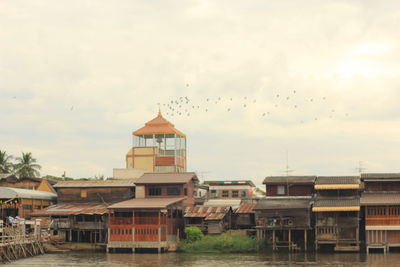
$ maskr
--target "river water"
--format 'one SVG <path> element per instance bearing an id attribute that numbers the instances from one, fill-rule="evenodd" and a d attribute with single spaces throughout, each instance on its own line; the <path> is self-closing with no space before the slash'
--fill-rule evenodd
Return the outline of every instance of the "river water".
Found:
<path id="1" fill-rule="evenodd" d="M 8 265 L 15 266 L 94 266 L 98 267 L 103 266 L 156 266 L 164 267 L 181 266 L 209 266 L 226 267 L 243 266 L 247 267 L 258 266 L 400 266 L 400 253 L 378 254 L 361 254 L 355 253 L 351 254 L 347 253 L 333 254 L 311 254 L 299 253 L 295 254 L 281 253 L 249 254 L 188 254 L 176 253 L 154 254 L 111 254 L 87 252 L 70 252 L 61 254 L 47 254 L 19 260 Z"/>

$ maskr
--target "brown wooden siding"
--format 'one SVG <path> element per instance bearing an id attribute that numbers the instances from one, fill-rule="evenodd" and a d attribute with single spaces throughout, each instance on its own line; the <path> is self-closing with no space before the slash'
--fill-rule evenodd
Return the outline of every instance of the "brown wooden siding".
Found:
<path id="1" fill-rule="evenodd" d="M 398 182 L 366 182 L 365 185 L 365 190 L 368 191 L 400 191 L 400 183 Z"/>
<path id="2" fill-rule="evenodd" d="M 74 188 L 57 188 L 58 198 L 58 202 L 113 202 L 125 200 L 133 197 L 133 188 Z M 86 191 L 86 196 L 87 197 L 81 197 L 85 195 L 85 194 L 82 194 L 82 190 Z"/>
<path id="3" fill-rule="evenodd" d="M 314 190 L 313 185 L 291 185 L 287 186 L 286 184 L 282 184 L 278 185 L 268 185 L 266 186 L 267 196 L 311 196 Z M 278 186 L 284 186 L 285 188 L 285 194 L 278 194 L 277 190 Z M 289 190 L 286 189 L 289 188 Z"/>

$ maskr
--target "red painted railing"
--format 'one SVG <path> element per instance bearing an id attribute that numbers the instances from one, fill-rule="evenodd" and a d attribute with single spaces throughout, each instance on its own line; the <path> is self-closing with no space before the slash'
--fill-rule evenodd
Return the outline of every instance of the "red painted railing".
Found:
<path id="1" fill-rule="evenodd" d="M 159 241 L 159 226 L 157 225 L 136 225 L 135 228 L 135 238 L 134 236 L 135 241 L 140 242 L 155 242 Z"/>
<path id="2" fill-rule="evenodd" d="M 400 218 L 396 217 L 372 217 L 368 218 L 367 216 L 366 221 L 366 225 L 371 226 L 377 226 L 382 225 L 380 226 L 391 225 L 400 225 Z"/>
<path id="3" fill-rule="evenodd" d="M 123 227 L 119 226 L 118 228 L 110 227 L 110 241 L 133 241 L 132 229 L 131 226 L 127 226 Z"/>

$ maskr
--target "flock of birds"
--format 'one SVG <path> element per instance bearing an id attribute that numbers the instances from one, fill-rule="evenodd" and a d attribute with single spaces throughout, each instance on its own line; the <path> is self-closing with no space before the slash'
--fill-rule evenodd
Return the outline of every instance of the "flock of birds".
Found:
<path id="1" fill-rule="evenodd" d="M 304 108 L 313 104 L 322 106 L 324 110 L 329 109 L 328 114 L 328 118 L 333 118 L 336 116 L 343 116 L 348 117 L 350 113 L 344 113 L 334 108 L 329 108 L 328 98 L 326 96 L 318 97 L 310 97 L 306 98 L 302 97 L 298 97 L 299 93 L 295 90 L 293 90 L 285 94 L 276 93 L 272 98 L 264 100 L 256 99 L 245 96 L 233 98 L 234 97 L 220 97 L 197 99 L 193 100 L 186 96 L 182 96 L 176 99 L 172 99 L 165 103 L 158 103 L 160 109 L 162 109 L 167 116 L 187 116 L 189 117 L 200 112 L 213 112 L 213 108 L 217 107 L 229 113 L 235 111 L 245 112 L 247 110 L 252 107 L 257 107 L 259 111 L 259 116 L 262 118 L 267 118 L 275 113 L 279 112 L 278 108 L 280 107 L 291 108 L 292 110 L 300 113 Z M 327 112 L 320 112 L 320 114 L 307 114 L 308 120 L 316 121 L 327 114 Z M 300 123 L 302 123 L 306 120 L 301 120 Z"/>

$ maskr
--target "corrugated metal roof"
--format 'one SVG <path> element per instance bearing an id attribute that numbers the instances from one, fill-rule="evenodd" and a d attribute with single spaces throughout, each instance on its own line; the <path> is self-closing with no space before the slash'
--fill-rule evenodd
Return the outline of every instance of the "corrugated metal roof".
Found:
<path id="1" fill-rule="evenodd" d="M 193 207 L 186 207 L 184 217 L 198 217 L 203 218 L 206 220 L 220 220 L 224 218 L 226 214 L 230 209 L 230 207 L 228 206 L 208 207 L 204 206 L 197 206 Z"/>
<path id="2" fill-rule="evenodd" d="M 315 183 L 316 185 L 329 184 L 360 184 L 360 177 L 356 176 L 317 176 Z"/>
<path id="3" fill-rule="evenodd" d="M 255 213 L 255 211 L 253 209 L 256 204 L 257 203 L 245 203 L 243 204 L 239 207 L 239 208 L 234 211 L 235 213 L 240 214 Z"/>
<path id="4" fill-rule="evenodd" d="M 254 205 L 253 210 L 277 209 L 306 209 L 310 207 L 312 200 L 308 198 L 309 199 L 289 198 L 284 198 L 274 199 L 270 198 L 268 199 L 263 199 L 259 200 L 255 206 Z"/>
<path id="5" fill-rule="evenodd" d="M 118 180 L 111 179 L 107 180 L 100 180 L 78 181 L 61 181 L 54 185 L 55 188 L 76 188 L 103 187 L 134 187 L 136 179 L 122 179 Z"/>
<path id="6" fill-rule="evenodd" d="M 110 209 L 117 209 L 132 208 L 139 209 L 144 208 L 142 209 L 151 208 L 165 208 L 171 205 L 179 202 L 185 199 L 186 198 L 142 198 L 138 199 L 132 199 L 116 203 L 107 207 Z"/>
<path id="7" fill-rule="evenodd" d="M 146 173 L 136 180 L 135 184 L 179 184 L 186 183 L 193 179 L 198 180 L 197 175 L 193 172 L 188 172 L 184 173 Z"/>
<path id="8" fill-rule="evenodd" d="M 395 178 L 399 179 L 400 177 L 400 173 L 362 173 L 361 176 L 361 178 Z"/>
<path id="9" fill-rule="evenodd" d="M 108 213 L 107 206 L 106 204 L 93 204 L 83 203 L 85 204 L 79 203 L 66 203 L 64 204 L 60 204 L 54 205 L 38 211 L 32 213 L 32 216 L 60 216 L 75 215 L 84 214 L 88 215 L 99 214 L 104 214 Z"/>
<path id="10" fill-rule="evenodd" d="M 210 206 L 208 207 L 215 206 L 226 206 L 235 207 L 239 207 L 241 202 L 241 199 L 210 199 L 203 204 L 205 206 Z"/>
<path id="11" fill-rule="evenodd" d="M 314 184 L 316 177 L 317 176 L 269 176 L 264 179 L 263 184 L 279 184 L 283 183 L 298 184 Z"/>
<path id="12" fill-rule="evenodd" d="M 362 206 L 385 205 L 400 205 L 400 193 L 396 192 L 396 193 L 392 192 L 388 193 L 372 193 L 364 192 L 361 197 L 360 202 Z"/>
<path id="13" fill-rule="evenodd" d="M 12 199 L 16 198 L 31 199 L 50 200 L 54 200 L 54 202 L 57 198 L 57 194 L 52 193 L 43 191 L 16 188 L 6 187 L 0 187 L 0 199 Z"/>
<path id="14" fill-rule="evenodd" d="M 313 205 L 315 207 L 343 207 L 356 206 L 360 206 L 360 199 L 357 197 L 352 198 L 348 198 L 342 197 L 344 198 L 319 198 L 315 199 L 315 201 Z"/>

